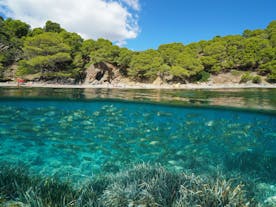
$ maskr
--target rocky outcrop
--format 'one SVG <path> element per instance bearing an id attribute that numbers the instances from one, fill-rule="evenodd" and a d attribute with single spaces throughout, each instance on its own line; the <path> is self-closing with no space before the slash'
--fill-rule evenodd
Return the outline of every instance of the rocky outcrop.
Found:
<path id="1" fill-rule="evenodd" d="M 1 72 L 1 70 L 0 73 L 1 73 L 0 76 L 0 80 L 4 82 L 7 81 L 11 81 L 15 80 L 15 76 L 16 78 L 15 74 L 18 67 L 15 63 L 14 65 L 12 65 L 5 70 Z"/>
<path id="2" fill-rule="evenodd" d="M 109 63 L 103 62 L 96 64 L 92 64 L 86 71 L 86 77 L 84 83 L 85 84 L 95 84 L 93 85 L 108 83 L 119 83 L 122 79 L 123 77 L 119 69 L 115 66 Z"/>

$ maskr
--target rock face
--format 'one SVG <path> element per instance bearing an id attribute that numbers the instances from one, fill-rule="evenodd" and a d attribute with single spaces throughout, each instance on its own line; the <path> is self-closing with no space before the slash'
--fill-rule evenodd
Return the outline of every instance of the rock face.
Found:
<path id="1" fill-rule="evenodd" d="M 15 64 L 13 65 L 8 68 L 1 74 L 0 73 L 0 77 L 1 81 L 13 81 L 15 78 L 15 74 L 18 66 Z"/>
<path id="2" fill-rule="evenodd" d="M 109 63 L 103 62 L 93 65 L 91 65 L 86 71 L 86 77 L 84 83 L 85 84 L 95 84 L 93 85 L 108 83 L 119 83 L 122 78 L 123 78 L 118 68 L 113 65 Z"/>

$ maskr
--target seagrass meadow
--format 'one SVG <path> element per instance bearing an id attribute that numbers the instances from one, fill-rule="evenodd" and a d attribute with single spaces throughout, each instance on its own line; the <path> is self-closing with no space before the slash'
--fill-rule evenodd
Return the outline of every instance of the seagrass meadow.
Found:
<path id="1" fill-rule="evenodd" d="M 102 207 L 171 207 L 206 207 L 232 207 L 253 206 L 276 207 L 276 89 L 182 90 L 84 89 L 18 88 L 0 88 L 0 206 L 47 207 L 83 206 Z"/>

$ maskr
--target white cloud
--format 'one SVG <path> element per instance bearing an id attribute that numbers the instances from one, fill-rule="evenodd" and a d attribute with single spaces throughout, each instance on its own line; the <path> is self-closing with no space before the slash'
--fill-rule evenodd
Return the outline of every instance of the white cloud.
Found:
<path id="1" fill-rule="evenodd" d="M 133 10 L 132 12 L 123 4 L 126 4 L 134 10 L 138 11 L 140 7 L 139 4 L 139 0 L 114 0 L 110 1 L 104 0 L 0 0 L 0 7 L 6 7 L 10 10 L 4 10 L 5 15 L 17 19 L 19 19 L 28 23 L 33 27 L 43 27 L 46 21 L 49 20 L 60 23 L 62 27 L 69 31 L 76 32 L 82 35 L 86 38 L 91 38 L 96 39 L 101 37 L 117 42 L 122 43 L 126 40 L 136 38 L 139 31 L 139 27 L 137 22 L 138 16 Z"/>
<path id="2" fill-rule="evenodd" d="M 120 40 L 116 42 L 116 45 L 120 47 L 121 47 L 127 44 L 128 43 L 124 40 Z"/>
<path id="3" fill-rule="evenodd" d="M 139 0 L 121 0 L 133 9 L 137 11 L 141 9 L 140 8 Z"/>

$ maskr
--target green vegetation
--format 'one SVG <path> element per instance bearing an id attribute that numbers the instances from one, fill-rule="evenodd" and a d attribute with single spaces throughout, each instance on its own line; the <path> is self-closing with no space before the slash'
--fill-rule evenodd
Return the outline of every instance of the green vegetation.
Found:
<path id="1" fill-rule="evenodd" d="M 255 76 L 251 75 L 249 72 L 245 72 L 247 73 L 244 73 L 241 77 L 240 83 L 246 83 L 250 81 L 252 81 L 252 83 L 258 84 L 262 82 L 262 80 L 260 76 L 259 75 Z"/>
<path id="2" fill-rule="evenodd" d="M 258 84 L 262 82 L 261 77 L 260 76 L 256 76 L 252 78 L 252 82 Z"/>
<path id="3" fill-rule="evenodd" d="M 156 51 L 151 49 L 146 51 L 135 54 L 133 56 L 130 62 L 130 68 L 128 71 L 128 75 L 134 79 L 143 80 L 153 80 L 157 75 L 158 71 L 160 71 L 163 64 L 163 61 L 160 54 Z"/>
<path id="4" fill-rule="evenodd" d="M 221 37 L 218 36 L 209 41 L 202 41 L 185 45 L 181 43 L 175 43 L 160 45 L 157 50 L 150 49 L 145 51 L 137 52 L 114 45 L 109 41 L 101 38 L 97 40 L 83 40 L 78 34 L 69 32 L 64 29 L 57 23 L 51 21 L 47 21 L 44 27 L 31 29 L 29 25 L 19 20 L 5 19 L 0 18 L 0 79 L 8 68 L 14 64 L 18 65 L 17 76 L 22 77 L 26 75 L 34 75 L 41 80 L 45 80 L 55 78 L 70 78 L 78 82 L 82 81 L 85 76 L 85 71 L 91 64 L 108 63 L 118 68 L 122 75 L 137 81 L 148 82 L 153 82 L 158 76 L 165 82 L 178 82 L 182 83 L 191 82 L 203 82 L 208 81 L 210 74 L 216 75 L 217 74 L 232 71 L 236 74 L 243 71 L 250 72 L 257 72 L 259 75 L 266 76 L 266 80 L 272 83 L 276 83 L 276 20 L 272 21 L 264 30 L 259 29 L 255 30 L 245 30 L 242 35 L 232 35 Z M 247 77 L 250 75 L 243 75 L 241 82 L 251 81 L 255 83 L 260 83 L 261 77 Z"/>
<path id="5" fill-rule="evenodd" d="M 275 59 L 271 61 L 261 65 L 259 70 L 261 74 L 266 74 L 268 75 L 267 78 L 269 82 L 276 83 L 276 61 Z"/>
<path id="6" fill-rule="evenodd" d="M 5 20 L 0 19 L 0 64 L 4 67 L 6 67 L 21 59 L 23 53 L 22 48 L 24 40 L 23 40 L 26 35 L 28 34 L 30 26 L 25 23 L 24 23 L 19 20 L 13 20 L 9 18 Z"/>
<path id="7" fill-rule="evenodd" d="M 40 72 L 42 75 L 46 72 L 50 72 L 58 70 L 61 68 L 65 69 L 68 64 L 72 61 L 70 54 L 70 49 L 68 45 L 63 42 L 61 37 L 54 34 L 55 33 L 45 32 L 47 33 L 40 34 L 34 37 L 27 37 L 25 40 L 23 49 L 24 51 L 24 55 L 25 59 L 20 61 L 19 62 L 19 67 L 18 74 L 21 75 Z"/>
<path id="8" fill-rule="evenodd" d="M 214 177 L 196 176 L 193 174 L 172 172 L 159 165 L 140 164 L 114 174 L 106 173 L 93 177 L 92 181 L 77 189 L 73 187 L 69 181 L 65 183 L 53 178 L 43 178 L 31 175 L 24 166 L 14 167 L 1 163 L 0 178 L 0 206 L 4 205 L 9 200 L 19 201 L 33 207 L 56 207 L 65 206 L 84 207 L 93 206 L 97 207 L 140 206 L 171 206 L 175 207 L 192 206 L 231 206 L 235 207 L 242 206 L 257 206 L 256 202 L 249 191 L 246 190 L 247 186 L 242 183 L 235 183 L 233 179 L 226 179 L 221 176 Z"/>
<path id="9" fill-rule="evenodd" d="M 231 74 L 234 76 L 239 76 L 243 73 L 241 71 L 233 70 L 231 70 Z"/>
<path id="10" fill-rule="evenodd" d="M 241 78 L 240 83 L 247 83 L 247 82 L 252 80 L 253 79 L 253 75 L 252 77 L 249 72 L 247 72 L 243 74 Z"/>
<path id="11" fill-rule="evenodd" d="M 200 82 L 207 82 L 208 81 L 210 77 L 210 73 L 209 73 L 205 71 L 203 71 L 199 72 L 196 76 L 196 80 L 198 80 Z"/>

